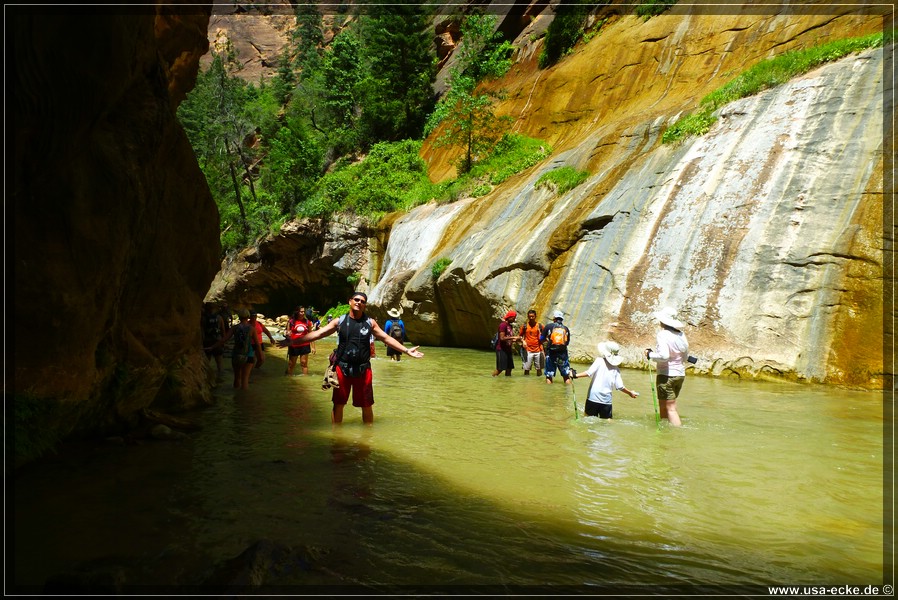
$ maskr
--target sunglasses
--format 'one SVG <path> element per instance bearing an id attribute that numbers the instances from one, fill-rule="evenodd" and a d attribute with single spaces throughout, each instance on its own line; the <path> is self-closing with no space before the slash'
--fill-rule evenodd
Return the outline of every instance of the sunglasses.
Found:
<path id="1" fill-rule="evenodd" d="M 352 301 L 359 303 L 365 304 L 368 302 L 364 299 L 362 298 L 352 298 Z"/>

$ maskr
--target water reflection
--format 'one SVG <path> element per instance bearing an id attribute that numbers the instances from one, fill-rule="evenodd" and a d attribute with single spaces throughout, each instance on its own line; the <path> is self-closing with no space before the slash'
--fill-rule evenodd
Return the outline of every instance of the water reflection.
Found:
<path id="1" fill-rule="evenodd" d="M 146 562 L 138 577 L 181 582 L 209 564 L 234 557 L 260 538 L 313 549 L 325 581 L 399 585 L 656 585 L 673 582 L 704 583 L 874 582 L 882 580 L 882 424 L 880 395 L 826 388 L 688 378 L 682 398 L 683 428 L 656 427 L 646 372 L 625 370 L 624 379 L 640 398 L 614 397 L 614 422 L 573 415 L 575 398 L 582 410 L 586 387 L 547 386 L 537 377 L 492 378 L 489 352 L 427 348 L 425 360 L 393 362 L 375 358 L 375 424 L 363 426 L 359 409 L 347 409 L 343 425 L 330 424 L 330 394 L 319 389 L 327 347 L 321 342 L 308 377 L 283 377 L 283 356 L 274 351 L 247 391 L 219 388 L 218 404 L 198 415 L 205 427 L 186 444 L 156 443 L 139 448 L 97 448 L 83 464 L 71 458 L 63 470 L 49 461 L 17 477 L 17 580 L 32 582 L 79 562 L 113 554 L 165 553 L 171 559 Z M 91 534 L 74 537 L 39 524 L 56 512 L 52 498 L 77 498 L 85 485 L 94 490 L 89 503 L 67 503 L 71 523 L 90 517 Z M 121 536 L 122 521 L 98 515 L 127 514 L 129 531 L 155 531 L 152 544 Z M 120 486 L 112 493 L 101 483 L 126 472 L 140 485 Z"/>

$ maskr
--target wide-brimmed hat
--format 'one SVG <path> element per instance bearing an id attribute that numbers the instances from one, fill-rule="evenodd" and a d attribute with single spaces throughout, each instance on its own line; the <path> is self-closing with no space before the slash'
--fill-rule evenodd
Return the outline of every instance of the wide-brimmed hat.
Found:
<path id="1" fill-rule="evenodd" d="M 555 310 L 553 314 L 553 319 L 562 319 L 563 321 L 564 316 L 562 311 L 558 310 Z"/>
<path id="2" fill-rule="evenodd" d="M 623 358 L 619 355 L 620 347 L 616 342 L 611 341 L 607 341 L 598 344 L 597 349 L 600 355 L 607 360 L 610 365 L 617 366 L 622 362 Z"/>
<path id="3" fill-rule="evenodd" d="M 516 319 L 517 315 L 516 311 L 512 310 L 509 310 L 506 314 L 503 320 L 514 319 Z"/>
<path id="4" fill-rule="evenodd" d="M 682 329 L 685 325 L 684 323 L 676 318 L 676 310 L 671 307 L 664 307 L 655 313 L 654 317 L 663 324 L 676 329 Z"/>
<path id="5" fill-rule="evenodd" d="M 399 318 L 401 313 L 399 309 L 394 308 L 392 309 L 387 310 L 387 314 L 391 317 L 395 318 Z"/>

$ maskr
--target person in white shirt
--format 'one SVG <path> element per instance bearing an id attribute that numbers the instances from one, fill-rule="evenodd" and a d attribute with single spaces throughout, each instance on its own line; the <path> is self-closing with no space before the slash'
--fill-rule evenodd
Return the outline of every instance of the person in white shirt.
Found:
<path id="1" fill-rule="evenodd" d="M 657 350 L 645 349 L 645 359 L 657 362 L 656 387 L 659 401 L 660 417 L 668 419 L 671 426 L 681 426 L 681 421 L 676 404 L 685 379 L 685 367 L 688 357 L 688 341 L 682 330 L 686 324 L 676 318 L 676 311 L 668 306 L 655 313 L 661 327 L 656 336 Z"/>
<path id="2" fill-rule="evenodd" d="M 606 341 L 597 345 L 599 356 L 587 370 L 582 373 L 573 372 L 573 378 L 588 377 L 592 379 L 587 395 L 584 412 L 586 416 L 598 416 L 602 419 L 612 419 L 612 394 L 613 390 L 619 390 L 634 398 L 638 397 L 639 393 L 625 388 L 618 365 L 622 362 L 622 358 L 619 354 L 620 348 L 618 344 L 612 341 Z"/>

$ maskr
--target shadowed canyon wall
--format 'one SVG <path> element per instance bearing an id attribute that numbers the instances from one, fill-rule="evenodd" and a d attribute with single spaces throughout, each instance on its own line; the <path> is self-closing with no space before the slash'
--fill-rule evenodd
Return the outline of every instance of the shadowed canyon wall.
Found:
<path id="1" fill-rule="evenodd" d="M 489 195 L 445 205 L 426 205 L 373 226 L 359 225 L 333 273 L 361 272 L 368 281 L 371 311 L 382 319 L 388 307 L 399 306 L 415 344 L 485 347 L 503 313 L 536 308 L 544 322 L 555 308 L 562 310 L 572 331 L 572 354 L 585 360 L 595 355 L 595 344 L 609 336 L 622 343 L 627 366 L 641 366 L 641 349 L 655 345 L 653 311 L 667 304 L 678 308 L 699 363 L 695 370 L 716 375 L 783 378 L 883 387 L 883 207 L 885 151 L 891 153 L 890 133 L 885 133 L 883 75 L 892 47 L 852 56 L 802 75 L 785 85 L 727 105 L 709 134 L 674 145 L 661 145 L 660 136 L 681 114 L 696 110 L 700 99 L 762 59 L 833 40 L 883 31 L 883 17 L 850 7 L 814 7 L 780 14 L 742 5 L 699 15 L 682 6 L 649 20 L 611 12 L 602 32 L 551 69 L 536 69 L 537 44 L 527 37 L 518 38 L 519 60 L 495 86 L 508 92 L 498 112 L 515 117 L 514 131 L 544 140 L 554 148 L 550 159 L 496 187 Z M 298 301 L 309 277 L 281 269 L 275 279 L 257 265 L 281 255 L 292 235 L 289 229 L 233 262 L 218 275 L 210 295 L 263 304 L 274 291 L 294 287 Z M 541 175 L 564 165 L 590 172 L 587 182 L 562 196 L 534 185 Z M 452 150 L 425 145 L 423 152 L 435 181 L 454 176 Z M 430 272 L 433 263 L 443 256 L 453 261 L 436 281 Z"/>
<path id="2" fill-rule="evenodd" d="M 206 29 L 210 13 L 194 6 L 184 11 L 168 4 L 125 11 L 9 7 L 6 24 L 10 39 L 8 122 L 15 128 L 7 131 L 8 164 L 7 198 L 14 252 L 6 272 L 14 274 L 14 349 L 5 357 L 10 368 L 5 393 L 15 392 L 16 446 L 41 443 L 29 437 L 37 431 L 45 439 L 132 426 L 142 409 L 179 410 L 211 401 L 198 324 L 202 300 L 220 260 L 218 212 L 185 134 L 175 116 L 176 106 L 195 82 L 199 58 L 207 49 Z"/>

